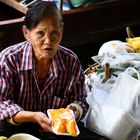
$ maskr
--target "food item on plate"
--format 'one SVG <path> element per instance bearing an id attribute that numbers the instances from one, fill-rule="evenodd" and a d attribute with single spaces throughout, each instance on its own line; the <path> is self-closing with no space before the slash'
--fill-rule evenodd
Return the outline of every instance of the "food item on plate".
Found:
<path id="1" fill-rule="evenodd" d="M 63 108 L 59 108 L 61 109 L 52 109 L 48 110 L 48 114 L 50 114 L 49 116 L 52 118 L 53 122 L 53 128 L 54 128 L 53 130 L 58 134 L 68 134 L 72 136 L 76 136 L 78 133 L 78 131 L 76 121 L 73 114 L 72 114 L 71 110 Z"/>
<path id="2" fill-rule="evenodd" d="M 62 119 L 59 117 L 56 119 L 54 119 L 54 128 L 56 128 L 57 132 L 61 133 L 65 133 L 66 131 L 66 126 L 65 128 L 66 120 Z"/>
<path id="3" fill-rule="evenodd" d="M 66 125 L 66 129 L 68 133 L 72 135 L 76 135 L 77 131 L 76 128 L 76 123 L 74 119 L 69 119 L 71 120 L 67 121 Z"/>

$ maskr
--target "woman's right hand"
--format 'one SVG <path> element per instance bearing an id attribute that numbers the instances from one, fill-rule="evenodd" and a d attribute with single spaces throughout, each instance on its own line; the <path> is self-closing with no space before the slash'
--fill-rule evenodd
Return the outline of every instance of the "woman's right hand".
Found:
<path id="1" fill-rule="evenodd" d="M 38 123 L 40 125 L 44 132 L 48 132 L 52 133 L 52 121 L 48 118 L 46 114 L 42 112 L 35 112 L 34 118 L 36 123 Z"/>
<path id="2" fill-rule="evenodd" d="M 38 112 L 26 111 L 19 111 L 18 113 L 13 116 L 13 121 L 18 124 L 18 123 L 21 124 L 19 123 L 31 122 L 38 123 L 44 132 L 48 132 L 52 133 L 52 121 L 48 118 L 46 114 L 42 112 Z"/>

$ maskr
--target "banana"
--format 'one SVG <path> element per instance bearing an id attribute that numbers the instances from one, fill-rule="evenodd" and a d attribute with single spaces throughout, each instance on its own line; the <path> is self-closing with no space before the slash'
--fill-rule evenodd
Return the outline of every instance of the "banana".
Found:
<path id="1" fill-rule="evenodd" d="M 136 53 L 140 53 L 140 37 L 136 37 L 132 38 L 128 38 L 127 40 L 128 46 L 132 47 Z"/>
<path id="2" fill-rule="evenodd" d="M 4 136 L 0 136 L 0 140 L 8 140 L 8 138 Z"/>

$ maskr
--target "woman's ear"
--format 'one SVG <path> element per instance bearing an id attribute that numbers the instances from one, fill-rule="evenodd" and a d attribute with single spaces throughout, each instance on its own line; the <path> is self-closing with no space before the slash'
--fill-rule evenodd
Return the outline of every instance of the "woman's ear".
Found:
<path id="1" fill-rule="evenodd" d="M 29 29 L 24 25 L 22 27 L 23 34 L 25 39 L 29 41 L 30 39 L 29 33 Z"/>

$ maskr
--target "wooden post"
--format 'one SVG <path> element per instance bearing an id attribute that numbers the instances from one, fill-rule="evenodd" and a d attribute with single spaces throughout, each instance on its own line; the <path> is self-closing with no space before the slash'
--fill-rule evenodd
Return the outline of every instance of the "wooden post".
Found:
<path id="1" fill-rule="evenodd" d="M 110 67 L 109 63 L 106 63 L 105 66 L 104 70 L 105 74 L 104 82 L 105 82 L 109 79 L 110 73 Z"/>
<path id="2" fill-rule="evenodd" d="M 63 9 L 63 0 L 58 0 L 58 8 L 61 13 Z"/>
<path id="3" fill-rule="evenodd" d="M 132 31 L 129 26 L 125 28 L 127 29 L 126 30 L 128 38 L 134 38 L 134 35 Z"/>

